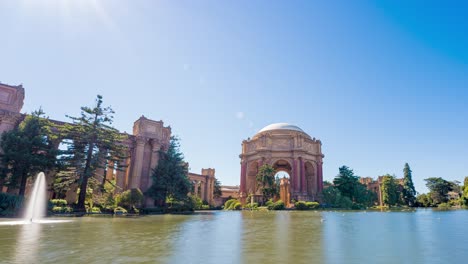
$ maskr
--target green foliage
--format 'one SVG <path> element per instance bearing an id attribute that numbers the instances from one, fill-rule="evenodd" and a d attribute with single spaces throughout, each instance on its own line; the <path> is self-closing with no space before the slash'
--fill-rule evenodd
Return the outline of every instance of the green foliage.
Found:
<path id="1" fill-rule="evenodd" d="M 382 199 L 384 204 L 390 206 L 388 207 L 393 206 L 398 204 L 400 195 L 399 197 L 398 185 L 395 179 L 396 178 L 392 176 L 387 174 L 387 175 L 383 176 L 381 189 L 382 195 Z"/>
<path id="2" fill-rule="evenodd" d="M 214 184 L 213 195 L 214 198 L 218 198 L 222 196 L 221 183 L 218 179 L 215 178 Z"/>
<path id="3" fill-rule="evenodd" d="M 404 203 L 409 206 L 414 206 L 416 202 L 416 192 L 412 179 L 412 172 L 410 168 L 408 163 L 405 163 L 404 170 L 403 169 L 404 174 L 403 185 L 403 189 L 402 194 Z"/>
<path id="4" fill-rule="evenodd" d="M 73 212 L 73 208 L 72 208 L 68 206 L 53 206 L 52 211 L 54 213 L 71 213 Z"/>
<path id="5" fill-rule="evenodd" d="M 271 200 L 267 201 L 266 205 L 269 211 L 270 210 L 283 210 L 285 209 L 285 205 L 283 201 L 281 200 L 277 200 L 279 201 L 274 202 L 270 199 Z"/>
<path id="6" fill-rule="evenodd" d="M 432 200 L 434 205 L 438 205 L 438 204 L 447 202 L 448 200 L 448 193 L 454 189 L 454 183 L 445 180 L 439 177 L 431 177 L 433 178 L 429 178 L 425 179 L 426 183 L 426 185 L 430 191 L 429 194 Z"/>
<path id="7" fill-rule="evenodd" d="M 241 203 L 238 200 L 234 199 L 229 199 L 231 200 L 226 201 L 224 205 L 224 210 L 240 210 L 242 207 Z"/>
<path id="8" fill-rule="evenodd" d="M 433 202 L 431 196 L 427 194 L 421 194 L 416 197 L 416 199 L 417 205 L 421 207 L 429 207 L 433 206 Z"/>
<path id="9" fill-rule="evenodd" d="M 189 195 L 189 200 L 190 198 L 193 209 L 197 210 L 201 210 L 202 209 L 204 205 L 202 199 L 199 197 L 195 195 Z M 209 209 L 209 206 L 208 207 Z"/>
<path id="10" fill-rule="evenodd" d="M 99 207 L 93 207 L 89 210 L 87 211 L 90 213 L 101 213 L 101 211 Z"/>
<path id="11" fill-rule="evenodd" d="M 14 216 L 18 216 L 17 215 L 19 211 L 22 206 L 24 199 L 22 196 L 15 195 L 7 193 L 1 193 L 0 191 L 0 216 L 6 217 L 6 216 L 10 217 Z"/>
<path id="12" fill-rule="evenodd" d="M 264 202 L 269 199 L 273 198 L 279 194 L 279 186 L 276 180 L 275 179 L 275 170 L 271 165 L 267 164 L 265 164 L 259 168 L 258 174 L 256 176 L 257 186 L 261 191 L 263 198 Z"/>
<path id="13" fill-rule="evenodd" d="M 67 206 L 67 201 L 63 199 L 53 199 L 49 201 L 55 206 L 62 207 Z"/>
<path id="14" fill-rule="evenodd" d="M 306 207 L 309 209 L 314 209 L 318 208 L 320 204 L 317 202 L 306 202 Z"/>
<path id="15" fill-rule="evenodd" d="M 463 194 L 462 196 L 463 204 L 466 206 L 468 206 L 468 177 L 465 177 L 464 182 Z"/>
<path id="16" fill-rule="evenodd" d="M 125 208 L 130 211 L 130 210 L 134 210 L 135 208 L 140 207 L 144 197 L 143 194 L 140 189 L 136 188 L 132 188 L 132 189 L 125 191 L 121 194 L 120 195 L 117 200 L 117 205 L 121 207 Z"/>
<path id="17" fill-rule="evenodd" d="M 113 117 L 114 112 L 112 108 L 103 106 L 102 96 L 98 95 L 96 99 L 96 104 L 92 107 L 81 107 L 81 113 L 80 117 L 74 117 L 68 116 L 72 121 L 73 125 L 65 125 L 63 129 L 64 137 L 71 140 L 65 142 L 68 146 L 67 151 L 61 155 L 61 161 L 68 169 L 72 169 L 76 172 L 80 189 L 77 206 L 79 210 L 85 210 L 86 191 L 88 187 L 88 181 L 96 172 L 97 168 L 102 168 L 103 163 L 105 167 L 108 161 L 117 164 L 117 169 L 121 169 L 120 161 L 124 159 L 124 154 L 126 151 L 126 145 L 120 143 L 126 139 L 126 136 L 122 135 L 118 130 L 112 127 Z"/>
<path id="18" fill-rule="evenodd" d="M 49 120 L 45 116 L 41 108 L 26 117 L 17 128 L 2 134 L 1 139 L 0 146 L 3 151 L 1 158 L 2 170 L 0 176 L 0 180 L 4 181 L 6 186 L 19 189 L 19 195 L 24 197 L 27 179 L 36 175 L 38 172 L 51 170 L 57 166 L 56 160 L 57 150 L 53 147 L 52 140 L 56 138 L 50 130 L 51 125 Z"/>
<path id="19" fill-rule="evenodd" d="M 258 203 L 249 203 L 247 204 L 246 204 L 244 208 L 252 210 L 254 210 L 258 209 Z"/>
<path id="20" fill-rule="evenodd" d="M 342 195 L 338 188 L 334 187 L 335 186 L 330 186 L 322 191 L 323 200 L 326 206 L 334 208 L 351 209 L 353 205 L 353 203 L 350 199 L 349 197 L 346 197 Z"/>
<path id="21" fill-rule="evenodd" d="M 303 201 L 299 201 L 295 203 L 295 206 L 296 210 L 307 210 L 308 208 L 306 204 L 307 203 Z"/>
<path id="22" fill-rule="evenodd" d="M 440 203 L 437 207 L 440 209 L 444 209 L 446 210 L 451 208 L 451 205 L 448 203 Z"/>
<path id="23" fill-rule="evenodd" d="M 125 215 L 129 212 L 124 208 L 120 207 L 116 207 L 114 210 L 114 214 L 119 215 Z"/>
<path id="24" fill-rule="evenodd" d="M 167 198 L 170 197 L 175 200 L 182 201 L 187 200 L 187 194 L 192 190 L 192 185 L 188 178 L 188 167 L 184 161 L 183 155 L 180 151 L 179 139 L 172 137 L 170 143 L 170 145 L 167 152 L 161 151 L 159 152 L 160 158 L 157 168 L 154 170 L 152 175 L 153 183 L 145 194 L 154 199 L 159 206 L 164 206 Z"/>
<path id="25" fill-rule="evenodd" d="M 343 166 L 339 168 L 339 173 L 335 178 L 333 181 L 335 187 L 340 191 L 341 195 L 348 197 L 352 200 L 355 200 L 355 196 L 357 187 L 358 186 L 360 185 L 358 176 L 355 176 L 353 170 L 346 166 Z"/>

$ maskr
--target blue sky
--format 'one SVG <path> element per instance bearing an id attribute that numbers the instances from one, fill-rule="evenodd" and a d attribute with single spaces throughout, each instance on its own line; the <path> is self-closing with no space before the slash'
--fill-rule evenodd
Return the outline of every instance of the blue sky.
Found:
<path id="1" fill-rule="evenodd" d="M 181 138 L 182 149 L 193 172 L 199 172 L 202 167 L 214 167 L 218 178 L 225 184 L 239 184 L 241 142 L 266 125 L 276 122 L 294 123 L 312 136 L 322 140 L 324 155 L 324 179 L 332 180 L 341 165 L 352 167 L 357 175 L 374 177 L 387 173 L 401 177 L 404 163 L 410 163 L 417 191 L 425 193 L 424 178 L 437 177 L 461 181 L 468 173 L 468 108 L 466 104 L 468 96 L 468 5 L 455 1 L 217 1 L 29 0 L 1 0 L 0 82 L 11 84 L 23 84 L 26 90 L 25 113 L 41 106 L 52 119 L 66 120 L 65 115 L 78 115 L 80 106 L 92 104 L 96 94 L 102 94 L 106 104 L 112 105 L 116 113 L 114 125 L 120 130 L 131 131 L 133 123 L 142 114 L 151 119 L 162 120 Z"/>

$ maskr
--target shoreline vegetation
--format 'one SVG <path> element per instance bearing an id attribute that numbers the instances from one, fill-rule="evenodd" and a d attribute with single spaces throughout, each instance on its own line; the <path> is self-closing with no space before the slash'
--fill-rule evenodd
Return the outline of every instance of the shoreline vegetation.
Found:
<path id="1" fill-rule="evenodd" d="M 407 162 L 403 168 L 404 177 L 398 180 L 395 175 L 386 174 L 370 185 L 346 166 L 340 166 L 338 175 L 331 182 L 325 181 L 322 193 L 312 201 L 291 201 L 290 205 L 280 200 L 280 180 L 276 175 L 277 170 L 267 163 L 260 167 L 256 176 L 256 189 L 246 197 L 249 202 L 243 205 L 239 200 L 228 199 L 223 206 L 214 207 L 196 195 L 195 187 L 188 177 L 188 169 L 177 137 L 171 137 L 168 149 L 159 151 L 159 162 L 151 173 L 152 185 L 144 192 L 137 188 L 124 191 L 116 185 L 116 180 L 96 177 L 99 169 L 104 169 L 111 165 L 114 170 L 122 170 L 121 162 L 125 157 L 125 147 L 120 143 L 123 139 L 121 134 L 112 126 L 114 111 L 109 107 L 104 107 L 102 96 L 98 95 L 94 105 L 90 107 L 81 107 L 81 115 L 77 117 L 69 117 L 73 124 L 66 124 L 62 126 L 53 125 L 41 108 L 26 117 L 16 128 L 1 135 L 0 148 L 4 151 L 0 157 L 0 187 L 7 187 L 7 192 L 0 192 L 0 217 L 19 217 L 24 200 L 27 186 L 39 172 L 54 172 L 49 187 L 55 199 L 49 201 L 48 215 L 66 216 L 101 215 L 129 216 L 166 213 L 185 214 L 201 210 L 223 209 L 228 210 L 407 210 L 420 207 L 442 209 L 466 209 L 468 205 L 468 176 L 462 185 L 459 181 L 448 181 L 440 177 L 433 177 L 425 179 L 429 192 L 425 194 L 417 194 L 412 179 L 412 172 Z M 213 197 L 218 198 L 222 196 L 221 183 L 216 180 Z M 59 135 L 70 140 L 63 141 L 63 148 L 57 149 L 54 145 Z M 67 194 L 71 189 L 76 188 L 77 197 L 69 204 Z M 154 207 L 145 208 L 144 201 L 154 200 Z M 283 195 L 289 191 L 282 190 Z"/>

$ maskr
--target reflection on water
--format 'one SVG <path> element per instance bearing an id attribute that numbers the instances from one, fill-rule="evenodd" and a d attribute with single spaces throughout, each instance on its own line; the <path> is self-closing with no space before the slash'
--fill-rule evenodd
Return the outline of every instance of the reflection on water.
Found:
<path id="1" fill-rule="evenodd" d="M 271 263 L 464 263 L 468 257 L 466 249 L 468 242 L 468 211 L 452 211 L 440 212 L 428 210 L 419 210 L 415 212 L 308 212 L 290 211 L 268 212 L 209 212 L 191 215 L 164 215 L 133 218 L 85 217 L 62 223 L 53 222 L 23 225 L 8 225 L 0 224 L 0 263 L 7 263 Z"/>
<path id="2" fill-rule="evenodd" d="M 19 232 L 17 239 L 16 238 L 17 243 L 15 253 L 15 259 L 14 257 L 16 263 L 36 263 L 37 261 L 38 248 L 41 236 L 41 232 L 42 224 L 31 223 L 33 224 L 26 224 L 21 226 Z"/>

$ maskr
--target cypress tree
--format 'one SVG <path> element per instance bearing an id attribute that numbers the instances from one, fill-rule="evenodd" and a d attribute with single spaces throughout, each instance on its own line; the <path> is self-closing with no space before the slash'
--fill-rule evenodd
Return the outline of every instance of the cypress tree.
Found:
<path id="1" fill-rule="evenodd" d="M 406 205 L 410 206 L 414 206 L 416 201 L 416 192 L 412 179 L 412 172 L 408 163 L 405 163 L 404 170 L 403 169 L 404 174 L 403 187 L 403 198 Z"/>

